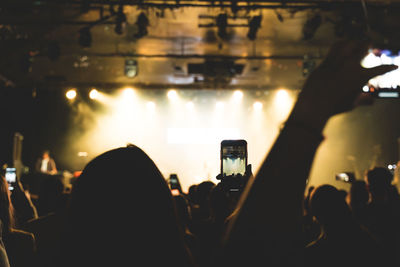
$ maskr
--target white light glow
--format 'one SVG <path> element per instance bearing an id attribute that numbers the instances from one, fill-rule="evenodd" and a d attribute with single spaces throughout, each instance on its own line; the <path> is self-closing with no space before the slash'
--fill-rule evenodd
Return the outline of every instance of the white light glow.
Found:
<path id="1" fill-rule="evenodd" d="M 123 98 L 127 99 L 131 99 L 135 96 L 135 92 L 133 88 L 125 88 L 123 91 L 122 96 L 123 94 Z"/>
<path id="2" fill-rule="evenodd" d="M 127 89 L 113 94 L 108 94 L 99 91 L 100 98 L 96 100 L 104 104 L 104 109 L 100 113 L 91 106 L 83 103 L 78 117 L 84 124 L 70 130 L 71 146 L 65 150 L 72 150 L 74 156 L 79 151 L 87 151 L 89 160 L 93 157 L 109 149 L 124 146 L 129 143 L 135 144 L 145 151 L 154 161 L 164 175 L 168 177 L 169 173 L 178 173 L 184 190 L 194 183 L 198 183 L 205 180 L 211 180 L 217 183 L 216 176 L 220 170 L 220 142 L 225 139 L 246 139 L 249 144 L 249 161 L 254 167 L 254 171 L 264 158 L 266 149 L 279 131 L 279 122 L 274 118 L 282 113 L 272 105 L 266 105 L 270 100 L 273 104 L 275 94 L 268 94 L 262 102 L 250 93 L 246 97 L 246 101 L 239 105 L 233 99 L 233 91 L 226 90 L 221 92 L 200 90 L 187 91 L 180 93 L 180 91 L 166 91 L 152 90 Z M 264 103 L 262 109 L 267 112 L 255 112 L 253 104 L 257 102 Z M 177 100 L 171 102 L 171 97 Z M 82 127 L 87 127 L 82 131 Z"/>
<path id="3" fill-rule="evenodd" d="M 167 142 L 170 144 L 213 144 L 217 145 L 224 139 L 236 139 L 240 138 L 240 133 L 239 129 L 235 128 L 167 128 Z"/>
<path id="4" fill-rule="evenodd" d="M 156 104 L 152 101 L 148 101 L 150 102 L 147 102 L 146 106 L 148 110 L 153 110 L 151 111 L 155 110 L 156 106 Z"/>
<path id="5" fill-rule="evenodd" d="M 233 97 L 236 101 L 240 101 L 243 97 L 243 92 L 239 90 L 237 90 L 233 93 Z"/>
<path id="6" fill-rule="evenodd" d="M 194 103 L 190 101 L 186 103 L 186 108 L 191 111 L 194 110 Z"/>
<path id="7" fill-rule="evenodd" d="M 98 99 L 100 94 L 99 93 L 96 89 L 92 89 L 89 94 L 90 99 Z"/>
<path id="8" fill-rule="evenodd" d="M 173 101 L 177 100 L 178 96 L 177 92 L 174 90 L 169 90 L 167 94 L 168 98 L 172 101 Z"/>
<path id="9" fill-rule="evenodd" d="M 289 95 L 287 91 L 284 89 L 279 89 L 276 94 L 276 96 L 275 100 L 278 105 L 286 105 L 289 99 Z"/>
<path id="10" fill-rule="evenodd" d="M 219 100 L 216 104 L 216 108 L 219 110 L 223 109 L 224 107 L 224 103 L 220 101 Z"/>
<path id="11" fill-rule="evenodd" d="M 255 102 L 254 102 L 253 106 L 254 110 L 260 111 L 261 109 L 262 111 L 263 105 L 261 102 L 257 101 Z"/>
<path id="12" fill-rule="evenodd" d="M 368 85 L 366 85 L 362 88 L 363 92 L 369 92 L 369 90 L 370 90 Z"/>
<path id="13" fill-rule="evenodd" d="M 400 65 L 400 55 L 389 56 L 382 52 L 379 56 L 371 52 L 361 61 L 361 65 L 366 68 L 372 68 L 384 64 L 394 64 L 398 66 Z M 400 69 L 395 70 L 380 76 L 375 77 L 370 79 L 368 83 L 376 88 L 395 88 L 400 86 Z"/>
<path id="14" fill-rule="evenodd" d="M 77 94 L 76 90 L 75 89 L 71 89 L 67 91 L 66 94 L 67 99 L 72 100 L 76 98 Z"/>

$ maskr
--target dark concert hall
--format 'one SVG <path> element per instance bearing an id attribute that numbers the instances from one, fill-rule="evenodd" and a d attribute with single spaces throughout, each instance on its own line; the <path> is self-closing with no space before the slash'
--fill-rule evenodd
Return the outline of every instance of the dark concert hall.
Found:
<path id="1" fill-rule="evenodd" d="M 241 0 L 221 1 L 199 0 L 0 0 L 0 267 L 119 267 L 125 266 L 230 267 L 286 266 L 291 267 L 363 267 L 400 266 L 400 53 L 400 0 Z"/>

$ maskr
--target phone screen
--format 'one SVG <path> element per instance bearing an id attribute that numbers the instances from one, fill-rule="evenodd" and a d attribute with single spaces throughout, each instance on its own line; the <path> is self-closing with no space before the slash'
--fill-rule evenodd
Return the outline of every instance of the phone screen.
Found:
<path id="1" fill-rule="evenodd" d="M 355 181 L 355 177 L 354 173 L 350 172 L 342 172 L 344 173 L 340 173 L 336 174 L 336 180 L 348 183 L 351 183 Z"/>
<path id="2" fill-rule="evenodd" d="M 179 189 L 179 181 L 177 175 L 171 174 L 169 180 L 170 186 L 172 190 L 177 189 Z"/>
<path id="3" fill-rule="evenodd" d="M 9 185 L 9 190 L 13 190 L 14 189 L 13 184 L 16 183 L 16 169 L 14 168 L 6 168 L 5 178 Z"/>
<path id="4" fill-rule="evenodd" d="M 368 81 L 368 84 L 363 87 L 363 92 L 369 92 L 379 98 L 400 98 L 400 68 L 395 70 L 387 73 L 373 78 Z M 366 68 L 370 68 L 386 64 L 392 64 L 400 66 L 400 52 L 395 53 L 389 50 L 375 49 L 370 49 L 368 55 L 361 60 L 361 65 Z"/>
<path id="5" fill-rule="evenodd" d="M 221 172 L 223 176 L 237 175 L 238 174 L 244 175 L 246 170 L 247 162 L 247 142 L 244 140 L 225 140 L 221 142 Z"/>

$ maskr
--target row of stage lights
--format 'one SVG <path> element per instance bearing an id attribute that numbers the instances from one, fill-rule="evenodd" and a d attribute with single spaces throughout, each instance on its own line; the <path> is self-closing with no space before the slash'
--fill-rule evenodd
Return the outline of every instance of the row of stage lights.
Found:
<path id="1" fill-rule="evenodd" d="M 72 102 L 78 95 L 77 90 L 75 89 L 71 89 L 66 92 L 66 98 Z M 98 100 L 102 94 L 96 89 L 92 89 L 89 93 L 89 98 L 93 100 Z M 286 99 L 289 97 L 288 92 L 284 89 L 279 89 L 277 92 L 277 99 Z M 167 97 L 172 101 L 178 99 L 178 94 L 176 90 L 169 90 L 167 93 Z M 232 95 L 234 100 L 239 101 L 243 98 L 244 94 L 241 90 L 235 90 Z M 134 96 L 134 89 L 130 88 L 125 88 L 122 94 L 128 98 Z M 256 110 L 263 110 L 263 103 L 259 101 L 255 101 L 253 104 L 253 108 Z M 148 101 L 146 105 L 149 109 L 154 109 L 157 105 L 152 101 Z M 189 109 L 193 109 L 195 104 L 191 101 L 186 103 L 186 107 Z M 224 107 L 224 103 L 220 101 L 217 101 L 216 106 L 217 109 L 221 109 Z"/>

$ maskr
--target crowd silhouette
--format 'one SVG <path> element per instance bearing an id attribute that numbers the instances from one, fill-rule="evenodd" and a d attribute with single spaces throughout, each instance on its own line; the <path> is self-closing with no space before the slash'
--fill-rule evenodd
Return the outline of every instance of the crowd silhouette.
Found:
<path id="1" fill-rule="evenodd" d="M 360 61 L 367 51 L 368 46 L 361 42 L 345 40 L 335 43 L 326 58 L 308 78 L 289 117 L 257 173 L 247 172 L 245 176 L 222 179 L 217 183 L 206 181 L 191 185 L 187 191 L 173 196 L 169 184 L 149 155 L 134 144 L 106 151 L 89 162 L 69 191 L 59 179 L 43 179 L 37 199 L 32 199 L 27 188 L 20 181 L 11 193 L 4 177 L 0 179 L 0 218 L 1 224 L 0 267 L 50 266 L 54 267 L 105 266 L 194 266 L 198 267 L 225 266 L 399 266 L 400 232 L 400 198 L 393 175 L 386 167 L 376 167 L 365 171 L 365 175 L 352 183 L 348 192 L 328 184 L 306 185 L 316 150 L 324 139 L 323 130 L 328 120 L 334 115 L 350 111 L 358 105 L 370 102 L 371 97 L 361 91 L 362 86 L 371 78 L 394 69 L 392 65 L 365 69 L 360 66 Z M 228 190 L 234 186 L 237 190 Z"/>

